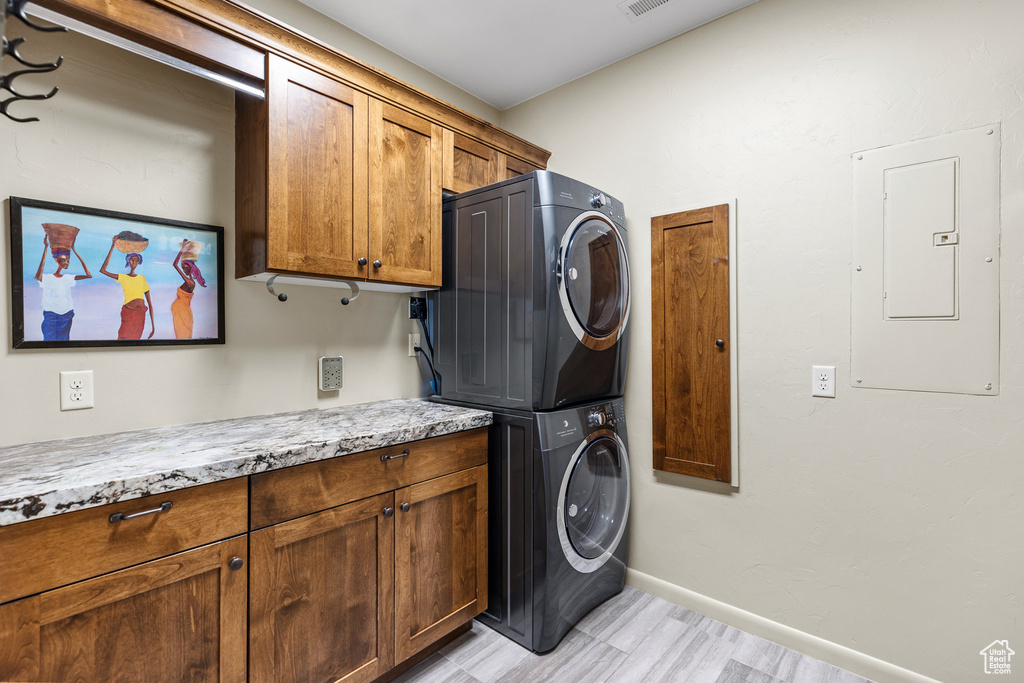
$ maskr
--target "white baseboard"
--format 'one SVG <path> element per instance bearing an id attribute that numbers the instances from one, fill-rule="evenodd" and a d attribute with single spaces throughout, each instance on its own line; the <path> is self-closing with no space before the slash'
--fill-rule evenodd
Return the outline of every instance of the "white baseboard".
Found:
<path id="1" fill-rule="evenodd" d="M 863 653 L 801 631 L 633 569 L 627 568 L 626 584 L 731 626 L 869 679 L 878 683 L 937 683 L 941 682 Z"/>

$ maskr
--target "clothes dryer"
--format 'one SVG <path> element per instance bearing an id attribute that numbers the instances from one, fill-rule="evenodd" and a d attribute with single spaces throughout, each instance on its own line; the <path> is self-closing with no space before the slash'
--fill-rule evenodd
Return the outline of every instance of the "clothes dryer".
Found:
<path id="1" fill-rule="evenodd" d="M 431 295 L 434 363 L 441 380 L 437 393 L 444 398 L 482 406 L 541 411 L 622 395 L 624 389 L 631 299 L 623 203 L 592 186 L 545 170 L 536 172 L 448 198 L 443 202 L 443 287 Z"/>
<path id="2" fill-rule="evenodd" d="M 535 652 L 546 652 L 555 647 L 572 627 L 592 609 L 623 589 L 627 554 L 630 486 L 625 415 L 621 398 L 542 414 L 496 409 L 489 435 L 489 566 L 488 609 L 477 619 Z"/>

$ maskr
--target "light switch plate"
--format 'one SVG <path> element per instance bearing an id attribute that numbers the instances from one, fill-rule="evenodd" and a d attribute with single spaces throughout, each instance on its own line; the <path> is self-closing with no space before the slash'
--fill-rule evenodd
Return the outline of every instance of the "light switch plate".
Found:
<path id="1" fill-rule="evenodd" d="M 336 391 L 343 388 L 343 357 L 321 357 L 319 360 L 319 389 L 322 391 Z"/>

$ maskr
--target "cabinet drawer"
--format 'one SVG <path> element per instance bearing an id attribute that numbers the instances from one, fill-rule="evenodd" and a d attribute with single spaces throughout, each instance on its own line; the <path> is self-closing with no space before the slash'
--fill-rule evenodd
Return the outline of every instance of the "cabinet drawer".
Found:
<path id="1" fill-rule="evenodd" d="M 251 477 L 251 529 L 259 528 L 486 463 L 487 459 L 487 427 L 476 430 L 438 437 L 258 474 Z M 383 460 L 384 456 L 401 456 Z"/>
<path id="2" fill-rule="evenodd" d="M 246 532 L 247 528 L 247 480 L 243 477 L 55 516 L 0 528 L 0 603 L 40 592 Z M 169 509 L 115 522 L 110 519 L 116 512 L 128 516 L 155 509 L 169 502 Z"/>

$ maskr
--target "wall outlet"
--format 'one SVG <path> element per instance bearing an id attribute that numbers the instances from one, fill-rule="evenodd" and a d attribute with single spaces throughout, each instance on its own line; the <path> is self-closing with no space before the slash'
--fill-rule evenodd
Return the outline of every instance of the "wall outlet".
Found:
<path id="1" fill-rule="evenodd" d="M 321 357 L 319 360 L 319 389 L 322 391 L 336 391 L 343 388 L 343 357 Z"/>
<path id="2" fill-rule="evenodd" d="M 812 366 L 812 396 L 822 397 L 835 398 L 835 378 L 836 370 L 835 366 Z"/>
<path id="3" fill-rule="evenodd" d="M 409 319 L 419 319 L 426 320 L 427 316 L 427 305 L 425 297 L 410 297 Z"/>
<path id="4" fill-rule="evenodd" d="M 414 348 L 421 346 L 421 335 L 418 333 L 409 333 L 409 339 L 408 354 L 410 357 L 414 357 L 418 355 Z"/>
<path id="5" fill-rule="evenodd" d="M 93 370 L 84 371 L 63 371 L 59 373 L 60 381 L 60 411 L 66 411 L 94 408 Z"/>

